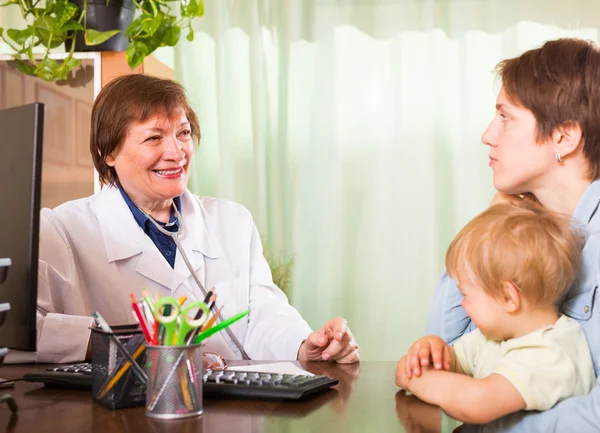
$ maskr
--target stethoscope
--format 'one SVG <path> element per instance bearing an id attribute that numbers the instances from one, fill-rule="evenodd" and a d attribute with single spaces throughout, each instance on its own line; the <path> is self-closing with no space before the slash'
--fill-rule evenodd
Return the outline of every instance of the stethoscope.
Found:
<path id="1" fill-rule="evenodd" d="M 177 231 L 173 232 L 166 230 L 149 214 L 136 205 L 141 212 L 151 221 L 160 232 L 172 238 L 176 245 L 177 249 L 184 261 L 194 280 L 204 296 L 207 297 L 207 292 L 199 279 L 180 242 L 180 237 L 182 237 L 185 232 L 183 219 L 174 202 L 173 205 L 174 215 L 179 223 L 179 227 Z M 225 330 L 240 352 L 244 360 L 249 360 L 250 358 L 237 338 L 228 326 Z M 212 306 L 216 315 L 218 312 L 218 321 L 224 321 L 222 314 L 217 310 L 216 304 Z"/>

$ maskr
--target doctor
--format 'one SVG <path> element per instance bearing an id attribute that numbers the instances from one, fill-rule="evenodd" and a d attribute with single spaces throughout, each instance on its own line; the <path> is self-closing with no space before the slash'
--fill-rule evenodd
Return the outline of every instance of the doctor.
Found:
<path id="1" fill-rule="evenodd" d="M 214 288 L 224 318 L 249 308 L 250 314 L 232 326 L 230 334 L 222 331 L 206 341 L 205 350 L 218 353 L 227 359 L 282 360 L 330 360 L 345 364 L 360 361 L 360 350 L 343 318 L 332 319 L 314 333 L 273 281 L 252 216 L 243 206 L 226 200 L 196 196 L 187 190 L 192 158 L 200 139 L 199 122 L 180 85 L 172 81 L 136 74 L 117 78 L 103 88 L 95 102 L 92 113 L 90 149 L 103 189 L 91 197 L 65 203 L 52 210 L 41 211 L 38 310 L 38 352 L 32 354 L 16 353 L 11 362 L 33 361 L 53 363 L 82 361 L 89 356 L 90 316 L 98 310 L 110 324 L 132 323 L 133 319 L 129 297 L 132 291 L 139 299 L 144 289 L 154 294 L 203 299 L 203 290 Z M 164 231 L 181 233 L 179 242 L 197 276 L 196 282 L 171 236 L 165 235 Z"/>

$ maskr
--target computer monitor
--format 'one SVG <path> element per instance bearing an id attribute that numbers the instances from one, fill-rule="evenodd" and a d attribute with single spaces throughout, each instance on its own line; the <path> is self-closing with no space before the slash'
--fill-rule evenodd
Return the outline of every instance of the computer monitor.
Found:
<path id="1" fill-rule="evenodd" d="M 5 346 L 14 349 L 32 351 L 36 351 L 36 316 L 39 228 L 44 104 L 36 103 L 17 107 L 0 110 L 0 259 L 8 258 L 11 262 L 5 280 L 0 286 L 0 303 L 10 303 L 10 309 L 4 323 L 0 328 L 0 347 Z"/>

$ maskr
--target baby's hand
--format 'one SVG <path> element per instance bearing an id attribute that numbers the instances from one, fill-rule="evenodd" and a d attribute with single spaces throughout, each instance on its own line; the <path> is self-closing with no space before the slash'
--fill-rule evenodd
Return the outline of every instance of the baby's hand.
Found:
<path id="1" fill-rule="evenodd" d="M 411 347 L 408 352 L 404 366 L 406 377 L 411 378 L 413 374 L 419 378 L 421 374 L 421 368 L 430 365 L 430 360 L 435 370 L 441 370 L 443 368 L 449 371 L 451 368 L 451 355 L 449 347 L 440 337 L 434 335 L 430 335 L 417 340 Z"/>
<path id="2" fill-rule="evenodd" d="M 396 385 L 400 387 L 405 390 L 408 390 L 408 385 L 409 379 L 406 375 L 405 370 L 406 356 L 403 356 L 399 361 L 397 365 L 396 374 Z"/>

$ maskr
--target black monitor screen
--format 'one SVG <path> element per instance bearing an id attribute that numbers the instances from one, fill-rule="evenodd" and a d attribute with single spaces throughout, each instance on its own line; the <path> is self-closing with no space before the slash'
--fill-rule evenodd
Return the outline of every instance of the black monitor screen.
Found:
<path id="1" fill-rule="evenodd" d="M 7 278 L 0 286 L 0 303 L 10 303 L 10 308 L 6 320 L 0 328 L 0 345 L 14 349 L 36 351 L 36 318 L 39 222 L 40 203 L 43 125 L 44 105 L 38 103 L 0 110 L 0 259 L 9 258 L 13 264 L 8 268 Z"/>

